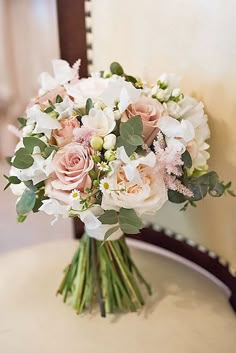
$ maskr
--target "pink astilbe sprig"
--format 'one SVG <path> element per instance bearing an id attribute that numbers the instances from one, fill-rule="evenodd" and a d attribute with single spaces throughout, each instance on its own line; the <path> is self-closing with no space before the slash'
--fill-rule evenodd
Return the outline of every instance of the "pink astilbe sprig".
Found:
<path id="1" fill-rule="evenodd" d="M 158 132 L 157 137 L 153 144 L 157 160 L 157 166 L 159 171 L 162 175 L 165 182 L 167 188 L 178 192 L 188 197 L 193 196 L 193 193 L 185 186 L 181 182 L 177 177 L 179 177 L 183 174 L 182 167 L 184 163 L 181 157 L 181 152 L 176 150 L 173 146 L 167 146 L 165 142 L 164 138 L 161 132 Z"/>
<path id="2" fill-rule="evenodd" d="M 176 191 L 188 197 L 192 197 L 193 195 L 192 191 L 187 188 L 187 187 L 182 184 L 180 180 L 175 177 L 177 176 L 171 175 L 170 175 L 166 173 L 164 176 L 164 181 L 167 188 L 171 190 Z"/>
<path id="3" fill-rule="evenodd" d="M 79 79 L 79 70 L 81 62 L 81 61 L 79 58 L 73 65 L 72 67 L 74 75 L 74 77 L 72 81 L 69 83 L 73 84 L 77 83 L 77 82 Z"/>

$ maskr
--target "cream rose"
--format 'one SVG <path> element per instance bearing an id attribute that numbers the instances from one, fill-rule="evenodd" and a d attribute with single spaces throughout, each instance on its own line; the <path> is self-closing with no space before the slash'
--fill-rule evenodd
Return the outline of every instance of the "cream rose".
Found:
<path id="1" fill-rule="evenodd" d="M 106 188 L 103 192 L 102 203 L 101 205 L 104 210 L 112 209 L 117 211 L 121 208 L 134 208 L 138 215 L 146 213 L 154 213 L 161 208 L 167 199 L 167 191 L 162 177 L 158 175 L 157 171 L 154 168 L 141 164 L 137 168 L 140 175 L 139 181 L 134 180 L 130 182 L 127 178 L 127 174 L 124 168 L 125 166 L 122 162 L 116 161 L 112 163 L 112 174 L 106 178 Z"/>
<path id="2" fill-rule="evenodd" d="M 114 114 L 111 108 L 105 108 L 104 110 L 100 109 L 93 108 L 89 110 L 89 115 L 83 116 L 82 121 L 84 127 L 89 129 L 94 132 L 95 135 L 103 137 L 112 132 L 116 125 Z"/>
<path id="3" fill-rule="evenodd" d="M 52 168 L 55 174 L 53 175 L 55 176 L 51 182 L 51 185 L 54 189 L 62 191 L 70 191 L 74 189 L 77 189 L 82 192 L 84 191 L 86 187 L 91 187 L 91 180 L 88 173 L 93 167 L 94 163 L 91 157 L 89 149 L 75 142 L 73 142 L 65 146 L 56 153 L 53 159 L 52 164 Z"/>
<path id="4" fill-rule="evenodd" d="M 57 145 L 61 147 L 72 142 L 72 141 L 74 137 L 74 129 L 80 127 L 80 125 L 77 119 L 75 118 L 71 118 L 69 119 L 61 120 L 60 123 L 61 127 L 62 128 L 53 130 L 52 135 L 55 138 Z"/>
<path id="5" fill-rule="evenodd" d="M 151 145 L 158 132 L 158 128 L 157 126 L 158 120 L 164 113 L 164 109 L 161 103 L 158 102 L 158 101 L 151 98 L 145 97 L 141 97 L 137 103 L 129 105 L 127 109 L 126 110 L 126 114 L 128 118 L 138 115 L 141 117 L 143 124 L 143 132 L 144 142 L 149 146 Z"/>

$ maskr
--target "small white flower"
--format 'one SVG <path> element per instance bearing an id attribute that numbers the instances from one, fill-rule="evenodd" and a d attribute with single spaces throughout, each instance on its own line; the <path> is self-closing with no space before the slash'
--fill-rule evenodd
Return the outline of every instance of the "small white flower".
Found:
<path id="1" fill-rule="evenodd" d="M 175 97 L 176 97 L 180 96 L 181 92 L 182 91 L 178 88 L 175 88 L 172 92 L 172 96 Z"/>
<path id="2" fill-rule="evenodd" d="M 64 60 L 58 59 L 52 61 L 53 70 L 54 74 L 53 78 L 49 73 L 45 72 L 41 73 L 39 77 L 40 85 L 41 83 L 41 88 L 39 92 L 40 95 L 42 95 L 49 91 L 54 89 L 60 85 L 66 84 L 66 83 L 70 81 L 75 77 L 75 73 L 73 68 L 70 67 L 69 63 Z"/>
<path id="3" fill-rule="evenodd" d="M 28 124 L 31 124 L 36 123 L 35 127 L 33 131 L 35 133 L 44 133 L 49 139 L 51 136 L 51 131 L 54 129 L 59 129 L 62 127 L 61 126 L 57 119 L 53 118 L 49 114 L 42 112 L 39 105 L 34 105 L 34 106 L 27 110 Z"/>
<path id="4" fill-rule="evenodd" d="M 112 190 L 112 186 L 111 182 L 108 178 L 104 178 L 100 181 L 100 185 L 99 189 L 104 193 L 110 193 Z"/>
<path id="5" fill-rule="evenodd" d="M 107 150 L 113 149 L 115 147 L 116 143 L 116 136 L 113 134 L 108 134 L 110 135 L 106 135 L 104 138 L 103 148 Z"/>
<path id="6" fill-rule="evenodd" d="M 49 215 L 54 215 L 55 217 L 53 221 L 52 220 L 51 225 L 55 225 L 54 224 L 58 219 L 60 214 L 61 215 L 64 217 L 67 217 L 68 215 L 68 206 L 64 205 L 63 205 L 58 201 L 55 199 L 49 199 L 47 200 L 43 200 L 42 203 L 43 203 L 41 207 L 40 206 L 39 211 L 42 211 Z"/>
<path id="7" fill-rule="evenodd" d="M 72 200 L 81 200 L 80 193 L 80 191 L 76 189 L 74 189 L 71 193 L 71 194 L 70 196 Z"/>
<path id="8" fill-rule="evenodd" d="M 61 103 L 55 103 L 55 110 L 59 115 L 58 119 L 63 119 L 71 116 L 73 112 L 73 107 L 74 105 L 72 100 L 71 100 L 67 95 Z"/>
<path id="9" fill-rule="evenodd" d="M 98 169 L 101 171 L 105 172 L 109 171 L 110 167 L 109 166 L 106 162 L 100 162 L 102 163 L 97 163 Z"/>
<path id="10" fill-rule="evenodd" d="M 104 91 L 102 95 L 102 99 L 104 103 L 108 106 L 112 108 L 118 103 L 118 108 L 121 113 L 125 111 L 129 104 L 136 103 L 138 100 L 141 94 L 140 90 L 135 88 L 131 83 L 124 80 L 125 79 L 120 77 L 114 76 L 112 76 L 108 81 L 108 85 L 106 89 Z"/>
<path id="11" fill-rule="evenodd" d="M 82 206 L 80 202 L 81 202 L 81 200 L 80 191 L 76 189 L 75 189 L 71 192 L 70 196 L 71 202 L 71 206 L 73 210 L 81 210 Z"/>
<path id="12" fill-rule="evenodd" d="M 113 161 L 117 158 L 116 155 L 116 151 L 112 150 L 107 150 L 104 155 L 105 159 L 108 161 Z"/>

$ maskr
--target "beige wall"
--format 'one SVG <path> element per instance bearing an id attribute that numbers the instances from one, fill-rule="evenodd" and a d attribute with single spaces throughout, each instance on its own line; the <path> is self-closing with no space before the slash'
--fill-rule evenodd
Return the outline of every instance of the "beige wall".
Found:
<path id="1" fill-rule="evenodd" d="M 235 18 L 236 4 L 234 0 L 130 0 L 102 0 L 93 2 L 92 12 L 93 34 L 93 50 L 94 69 L 106 68 L 113 60 L 119 61 L 129 73 L 140 74 L 150 81 L 154 80 L 163 72 L 174 72 L 183 76 L 183 88 L 186 93 L 192 94 L 203 101 L 206 106 L 210 119 L 210 125 L 212 133 L 211 143 L 211 168 L 219 171 L 221 177 L 225 180 L 232 180 L 236 191 L 236 56 L 236 23 Z M 179 212 L 176 206 L 168 205 L 156 216 L 155 220 L 168 227 L 184 233 L 209 247 L 229 259 L 236 265 L 236 200 L 229 197 L 219 199 L 207 199 L 200 203 L 197 210 L 190 210 L 184 214 Z"/>
<path id="2" fill-rule="evenodd" d="M 14 123 L 16 118 L 22 114 L 31 97 L 35 95 L 38 89 L 38 76 L 40 72 L 51 70 L 51 60 L 59 56 L 56 4 L 56 0 L 0 0 L 0 119 L 1 123 L 0 128 L 0 155 L 10 155 L 15 144 L 14 140 L 6 127 L 9 122 Z M 1 117 L 1 92 L 7 97 L 7 109 Z"/>

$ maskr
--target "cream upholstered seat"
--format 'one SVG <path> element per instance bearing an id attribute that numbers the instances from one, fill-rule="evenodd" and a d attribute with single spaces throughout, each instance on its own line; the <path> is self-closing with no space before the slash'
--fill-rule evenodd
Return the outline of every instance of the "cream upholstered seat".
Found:
<path id="1" fill-rule="evenodd" d="M 81 352 L 86 353 L 119 353 L 123 352 L 132 353 L 234 353 L 236 342 L 236 318 L 227 301 L 224 292 L 213 283 L 198 273 L 165 257 L 142 250 L 133 250 L 133 255 L 139 267 L 152 285 L 153 291 L 153 297 L 146 297 L 147 305 L 138 313 L 110 316 L 104 319 L 96 313 L 77 316 L 69 306 L 62 303 L 62 298 L 55 296 L 57 287 L 61 279 L 62 269 L 69 260 L 77 245 L 75 241 L 59 241 L 31 247 L 0 257 L 0 343 L 1 351 L 5 353 L 21 352 L 28 353 L 62 353 L 66 352 L 75 353 Z"/>

